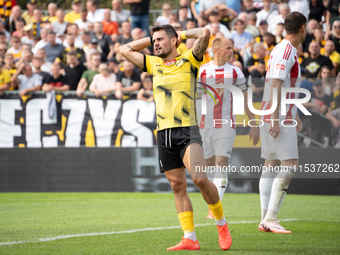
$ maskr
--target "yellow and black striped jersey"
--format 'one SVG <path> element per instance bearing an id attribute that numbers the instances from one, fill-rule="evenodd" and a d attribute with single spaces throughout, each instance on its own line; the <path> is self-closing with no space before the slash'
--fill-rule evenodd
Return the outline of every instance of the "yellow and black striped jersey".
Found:
<path id="1" fill-rule="evenodd" d="M 157 122 L 157 129 L 161 130 L 169 128 L 194 126 L 197 125 L 196 102 L 196 82 L 199 72 L 199 68 L 202 63 L 195 58 L 191 49 L 178 56 L 174 59 L 164 62 L 161 58 L 147 55 L 144 58 L 144 70 L 152 75 L 153 75 L 153 93 L 156 106 Z"/>

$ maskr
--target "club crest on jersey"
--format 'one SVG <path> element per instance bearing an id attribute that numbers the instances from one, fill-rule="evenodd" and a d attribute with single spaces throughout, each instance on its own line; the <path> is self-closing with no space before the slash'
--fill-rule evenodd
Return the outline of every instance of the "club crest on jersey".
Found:
<path id="1" fill-rule="evenodd" d="M 175 65 L 179 67 L 183 65 L 184 64 L 184 60 L 181 58 L 177 60 L 175 64 Z"/>

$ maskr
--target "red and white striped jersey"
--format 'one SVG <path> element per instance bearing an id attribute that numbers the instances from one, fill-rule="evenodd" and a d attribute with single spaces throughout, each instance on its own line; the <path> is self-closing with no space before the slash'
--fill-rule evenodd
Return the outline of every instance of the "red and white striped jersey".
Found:
<path id="1" fill-rule="evenodd" d="M 279 79 L 284 81 L 282 87 L 300 88 L 301 76 L 300 67 L 296 53 L 298 51 L 293 47 L 289 41 L 284 39 L 273 49 L 269 57 L 263 98 L 261 110 L 266 110 L 270 109 L 270 99 L 273 79 Z M 281 115 L 281 108 L 279 105 L 276 107 L 280 107 L 280 121 L 287 120 L 283 123 L 288 124 L 293 124 L 293 122 L 288 120 L 295 119 L 297 111 L 297 107 L 293 104 L 289 104 L 286 108 L 286 115 Z M 286 98 L 294 99 L 298 98 L 299 94 L 291 92 L 286 94 Z M 270 122 L 271 115 L 262 115 L 261 119 L 266 122 Z"/>
<path id="2" fill-rule="evenodd" d="M 222 102 L 222 106 L 216 94 L 208 88 L 206 88 L 215 97 L 216 104 L 209 94 L 208 95 L 206 91 L 202 96 L 202 104 L 206 104 L 206 114 L 202 114 L 200 126 L 201 129 L 206 128 L 221 128 L 223 124 L 216 124 L 214 127 L 214 120 L 221 119 L 228 121 L 228 125 L 230 125 L 230 122 L 235 123 L 235 116 L 233 114 L 233 98 L 232 94 L 229 89 L 221 88 L 221 84 L 230 85 L 234 85 L 238 87 L 243 91 L 247 89 L 246 80 L 243 73 L 240 68 L 233 65 L 229 63 L 227 63 L 222 66 L 217 66 L 213 64 L 213 61 L 212 61 L 200 67 L 200 73 L 199 77 L 201 82 L 215 88 Z M 236 128 L 234 123 L 231 127 Z"/>

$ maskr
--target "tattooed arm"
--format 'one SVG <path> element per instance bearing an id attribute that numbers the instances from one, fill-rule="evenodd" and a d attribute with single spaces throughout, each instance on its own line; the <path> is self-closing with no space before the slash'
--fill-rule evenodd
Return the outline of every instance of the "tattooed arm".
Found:
<path id="1" fill-rule="evenodd" d="M 201 61 L 203 60 L 203 56 L 209 44 L 210 32 L 210 30 L 206 28 L 196 28 L 192 29 L 185 31 L 185 36 L 188 38 L 197 38 L 193 46 L 193 53 L 197 60 Z"/>

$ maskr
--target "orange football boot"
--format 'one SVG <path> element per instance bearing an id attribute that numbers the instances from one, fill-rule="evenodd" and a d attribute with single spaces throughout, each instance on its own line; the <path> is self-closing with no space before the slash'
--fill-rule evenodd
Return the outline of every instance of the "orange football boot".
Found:
<path id="1" fill-rule="evenodd" d="M 195 242 L 188 238 L 186 238 L 182 237 L 182 241 L 178 244 L 175 246 L 166 249 L 171 251 L 178 250 L 200 250 L 200 245 L 197 239 Z"/>
<path id="2" fill-rule="evenodd" d="M 219 244 L 222 250 L 228 250 L 230 247 L 232 243 L 232 239 L 227 225 L 226 223 L 224 226 L 219 226 L 217 225 L 218 232 L 219 234 Z"/>

